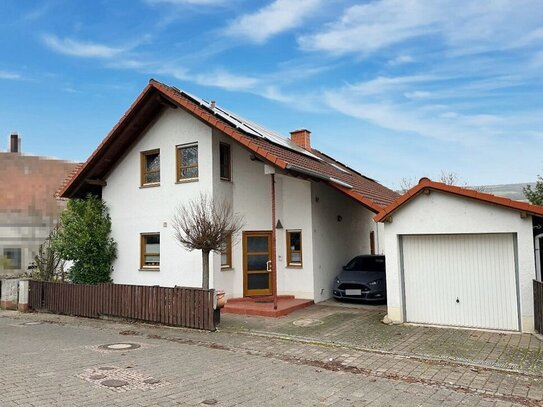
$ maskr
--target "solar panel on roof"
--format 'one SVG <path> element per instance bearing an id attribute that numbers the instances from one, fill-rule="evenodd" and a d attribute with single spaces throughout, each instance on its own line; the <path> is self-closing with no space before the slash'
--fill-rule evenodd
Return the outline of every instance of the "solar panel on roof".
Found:
<path id="1" fill-rule="evenodd" d="M 201 105 L 213 111 L 215 115 L 220 117 L 244 132 L 252 135 L 256 137 L 263 138 L 273 143 L 310 157 L 321 162 L 321 158 L 302 148 L 292 141 L 283 137 L 280 135 L 255 123 L 245 119 L 217 106 L 212 107 L 210 102 L 183 91 L 176 89 Z"/>

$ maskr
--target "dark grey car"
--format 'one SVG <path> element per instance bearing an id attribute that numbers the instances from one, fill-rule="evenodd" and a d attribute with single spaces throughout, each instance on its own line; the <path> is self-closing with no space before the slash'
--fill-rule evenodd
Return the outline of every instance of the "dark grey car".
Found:
<path id="1" fill-rule="evenodd" d="M 342 272 L 335 278 L 333 286 L 333 296 L 337 299 L 348 299 L 381 302 L 386 300 L 386 285 L 385 262 L 385 256 L 379 255 L 362 255 L 354 258 L 344 267 Z"/>

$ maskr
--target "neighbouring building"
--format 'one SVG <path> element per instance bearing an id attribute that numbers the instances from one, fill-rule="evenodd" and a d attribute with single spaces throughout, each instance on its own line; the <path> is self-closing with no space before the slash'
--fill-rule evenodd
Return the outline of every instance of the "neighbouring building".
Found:
<path id="1" fill-rule="evenodd" d="M 12 133 L 9 138 L 8 152 L 0 152 L 0 256 L 3 260 L 0 264 L 0 277 L 16 276 L 25 273 L 31 264 L 40 246 L 48 236 L 52 227 L 58 222 L 60 212 L 65 204 L 65 200 L 60 200 L 55 197 L 55 193 L 64 180 L 76 169 L 77 164 L 70 162 L 38 156 L 25 155 L 21 153 L 21 140 L 17 133 Z"/>

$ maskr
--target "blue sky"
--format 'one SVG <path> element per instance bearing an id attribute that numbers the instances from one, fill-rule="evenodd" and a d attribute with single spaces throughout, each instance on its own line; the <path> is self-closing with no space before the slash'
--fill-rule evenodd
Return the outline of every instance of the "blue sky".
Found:
<path id="1" fill-rule="evenodd" d="M 288 136 L 288 131 L 303 127 L 312 130 L 312 145 L 391 187 L 398 188 L 401 178 L 439 177 L 441 171 L 454 172 L 471 185 L 530 181 L 543 172 L 543 8 L 540 0 L 501 0 L 485 1 L 441 0 L 383 0 L 379 1 L 319 0 L 105 0 L 85 1 L 65 0 L 35 1 L 3 0 L 0 4 L 0 134 L 6 135 L 0 149 L 7 148 L 7 135 L 16 129 L 23 137 L 23 151 L 83 162 L 127 109 L 151 77 L 193 93 Z"/>

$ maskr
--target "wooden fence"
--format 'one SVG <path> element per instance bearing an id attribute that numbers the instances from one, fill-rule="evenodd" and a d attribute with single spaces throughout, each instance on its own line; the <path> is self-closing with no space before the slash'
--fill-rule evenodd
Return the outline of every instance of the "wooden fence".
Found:
<path id="1" fill-rule="evenodd" d="M 29 307 L 36 310 L 45 310 L 53 313 L 94 318 L 109 316 L 206 330 L 215 330 L 217 322 L 214 318 L 214 290 L 206 290 L 197 288 L 145 286 L 113 284 L 102 284 L 92 285 L 30 281 Z"/>
<path id="2" fill-rule="evenodd" d="M 535 329 L 538 333 L 543 334 L 543 282 L 534 280 L 533 282 L 534 290 L 534 311 L 535 325 Z"/>

